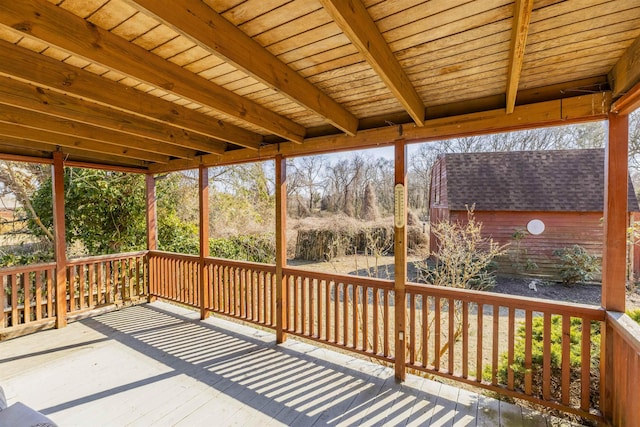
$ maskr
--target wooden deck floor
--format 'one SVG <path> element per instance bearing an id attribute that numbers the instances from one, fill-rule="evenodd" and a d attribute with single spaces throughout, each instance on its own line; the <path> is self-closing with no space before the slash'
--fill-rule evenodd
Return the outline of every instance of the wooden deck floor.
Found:
<path id="1" fill-rule="evenodd" d="M 62 426 L 136 425 L 225 426 L 327 425 L 494 426 L 528 426 L 569 425 L 500 401 L 411 375 L 403 385 L 396 383 L 391 369 L 352 357 L 292 340 L 276 347 L 273 334 L 213 318 L 200 323 L 195 313 L 162 303 L 153 303 L 112 312 L 73 323 L 64 329 L 46 331 L 0 343 L 0 382 L 10 403 L 20 401 L 44 413 Z"/>

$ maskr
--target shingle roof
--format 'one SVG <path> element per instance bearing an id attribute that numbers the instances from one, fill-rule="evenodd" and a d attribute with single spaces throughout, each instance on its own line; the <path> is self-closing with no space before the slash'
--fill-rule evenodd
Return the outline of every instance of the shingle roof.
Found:
<path id="1" fill-rule="evenodd" d="M 603 210 L 604 192 L 604 149 L 585 149 L 578 150 L 463 153 L 453 153 L 445 155 L 447 179 L 448 205 L 450 210 L 463 210 L 475 203 L 476 210 L 500 211 L 551 211 L 596 212 Z M 629 182 L 629 211 L 638 211 L 638 202 L 630 179 Z"/>

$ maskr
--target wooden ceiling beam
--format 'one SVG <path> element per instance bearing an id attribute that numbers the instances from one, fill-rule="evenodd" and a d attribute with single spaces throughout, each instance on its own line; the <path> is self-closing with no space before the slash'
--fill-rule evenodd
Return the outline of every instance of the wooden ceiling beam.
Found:
<path id="1" fill-rule="evenodd" d="M 84 139 L 135 149 L 165 156 L 188 159 L 194 158 L 196 154 L 194 151 L 162 142 L 89 125 L 7 105 L 0 105 L 0 122 L 38 129 Z"/>
<path id="2" fill-rule="evenodd" d="M 92 152 L 112 155 L 159 163 L 167 163 L 170 157 L 136 149 L 117 146 L 110 144 L 88 140 L 67 135 L 45 131 L 3 122 L 0 122 L 0 135 L 8 137 L 25 139 L 64 147 L 79 149 Z"/>
<path id="3" fill-rule="evenodd" d="M 640 82 L 640 38 L 637 38 L 627 49 L 609 73 L 608 77 L 612 92 L 613 98 L 616 99 L 624 95 L 636 85 Z"/>
<path id="4" fill-rule="evenodd" d="M 165 165 L 149 165 L 150 172 L 157 173 L 196 168 L 200 164 L 211 166 L 260 161 L 272 159 L 278 154 L 288 157 L 323 154 L 352 150 L 390 146 L 399 138 L 403 138 L 409 143 L 417 143 L 461 137 L 567 124 L 606 119 L 611 105 L 611 94 L 607 91 L 592 94 L 525 105 L 516 106 L 512 114 L 507 114 L 503 108 L 493 110 L 436 119 L 426 121 L 424 127 L 417 127 L 412 124 L 399 125 L 360 131 L 355 137 L 340 136 L 336 135 L 309 139 L 302 145 L 287 143 L 267 146 L 257 151 L 241 150 L 230 151 L 221 156 L 203 156 L 196 160 L 173 160 Z"/>
<path id="5" fill-rule="evenodd" d="M 409 114 L 417 125 L 423 126 L 425 119 L 425 104 L 417 92 L 367 10 L 360 0 L 352 0 L 348 2 L 341 0 L 320 0 L 324 7 L 351 41 L 359 50 L 369 64 L 376 72 Z"/>
<path id="6" fill-rule="evenodd" d="M 61 151 L 67 156 L 72 159 L 86 161 L 90 160 L 94 163 L 101 162 L 107 165 L 116 165 L 143 168 L 147 168 L 147 163 L 143 161 L 109 154 L 104 154 L 86 151 L 68 147 L 66 147 Z M 59 147 L 54 144 L 47 143 L 21 138 L 14 138 L 0 135 L 0 147 L 4 148 L 11 147 L 18 149 L 27 149 L 42 152 L 43 156 L 48 155 L 50 156 L 53 151 L 58 151 Z"/>
<path id="7" fill-rule="evenodd" d="M 325 118 L 339 129 L 350 135 L 356 135 L 359 120 L 339 104 L 300 75 L 255 41 L 200 0 L 184 0 L 172 3 L 172 8 L 156 0 L 127 0 L 135 7 L 140 7 L 176 31 L 183 33 L 205 50 L 212 52 L 217 56 L 299 104 Z"/>
<path id="8" fill-rule="evenodd" d="M 512 28 L 506 91 L 506 111 L 508 114 L 513 113 L 515 106 L 522 68 L 526 44 L 533 7 L 534 0 L 516 0 L 514 6 L 514 14 Z"/>
<path id="9" fill-rule="evenodd" d="M 120 37 L 94 25 L 75 15 L 45 0 L 25 0 L 18 2 L 0 2 L 0 23 L 103 66 L 182 97 L 253 125 L 291 141 L 298 142 L 303 140 L 305 133 L 304 127 L 233 92 L 223 88 Z"/>
<path id="10" fill-rule="evenodd" d="M 640 108 L 640 83 L 638 83 L 625 93 L 626 94 L 614 102 L 611 108 L 611 112 L 618 114 L 624 114 L 622 115 L 630 114 L 639 108 Z"/>
<path id="11" fill-rule="evenodd" d="M 0 40 L 0 58 L 11 58 L 11 61 L 0 61 L 0 74 L 34 84 L 36 86 L 47 88 L 70 97 L 86 99 L 99 104 L 110 107 L 111 111 L 119 110 L 124 113 L 143 118 L 157 125 L 170 126 L 167 132 L 191 132 L 210 138 L 201 144 L 186 144 L 190 139 L 182 140 L 185 147 L 205 152 L 222 153 L 226 147 L 219 141 L 226 141 L 246 148 L 257 149 L 262 141 L 262 136 L 244 129 L 207 116 L 174 103 L 104 78 L 89 72 L 48 57 Z"/>
<path id="12" fill-rule="evenodd" d="M 129 135 L 133 138 L 147 138 L 153 140 L 155 145 L 161 149 L 165 146 L 168 151 L 163 154 L 179 157 L 191 157 L 195 154 L 193 150 L 208 153 L 221 153 L 225 151 L 226 143 L 176 128 L 116 110 L 91 102 L 67 96 L 51 90 L 6 77 L 0 75 L 0 104 L 16 107 L 106 129 L 105 136 L 114 131 Z"/>

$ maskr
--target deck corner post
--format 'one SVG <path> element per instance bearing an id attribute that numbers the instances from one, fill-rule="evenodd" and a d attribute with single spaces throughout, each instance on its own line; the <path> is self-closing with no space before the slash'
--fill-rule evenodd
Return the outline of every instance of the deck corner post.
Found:
<path id="1" fill-rule="evenodd" d="M 199 292 L 200 314 L 200 319 L 203 320 L 207 318 L 209 313 L 208 309 L 210 300 L 207 272 L 205 261 L 209 254 L 209 168 L 201 165 L 199 167 L 199 239 L 200 243 L 199 258 Z"/>
<path id="2" fill-rule="evenodd" d="M 277 343 L 282 343 L 286 341 L 286 322 L 287 318 L 286 283 L 286 278 L 282 270 L 286 267 L 286 196 L 287 192 L 286 187 L 286 159 L 280 154 L 275 157 L 275 175 L 276 183 L 275 187 L 276 199 L 276 296 L 276 311 L 275 315 L 276 331 L 276 339 Z"/>
<path id="3" fill-rule="evenodd" d="M 397 381 L 404 381 L 406 376 L 406 358 L 405 354 L 406 344 L 406 330 L 405 326 L 406 312 L 406 294 L 405 287 L 407 276 L 407 229 L 406 225 L 407 219 L 407 149 L 405 139 L 395 141 L 395 186 L 394 239 L 394 289 L 395 335 L 394 339 L 395 347 L 395 376 Z"/>
<path id="4" fill-rule="evenodd" d="M 146 225 L 147 251 L 156 251 L 158 248 L 157 225 L 157 203 L 155 179 L 154 174 L 150 173 L 145 175 L 146 214 Z M 149 252 L 146 256 L 147 266 L 147 288 L 148 302 L 152 302 L 157 299 L 152 293 L 156 287 L 154 266 L 150 259 Z"/>
<path id="5" fill-rule="evenodd" d="M 53 219 L 54 229 L 54 240 L 56 271 L 56 276 L 55 309 L 56 315 L 55 328 L 61 328 L 67 326 L 67 265 L 65 233 L 66 235 L 65 218 L 64 185 L 64 160 L 62 151 L 56 151 L 53 155 L 52 178 Z"/>
<path id="6" fill-rule="evenodd" d="M 608 134 L 605 151 L 604 216 L 604 235 L 602 265 L 602 306 L 606 311 L 625 312 L 626 288 L 628 206 L 628 115 L 610 113 L 608 119 Z M 600 403 L 602 414 L 606 420 L 611 420 L 613 415 L 616 389 L 615 366 L 620 360 L 614 349 L 614 333 L 606 320 L 601 339 L 601 390 Z"/>

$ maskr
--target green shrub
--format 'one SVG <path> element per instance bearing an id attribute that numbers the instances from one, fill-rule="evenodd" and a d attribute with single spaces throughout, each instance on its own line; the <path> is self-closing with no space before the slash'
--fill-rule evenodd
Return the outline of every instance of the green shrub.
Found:
<path id="1" fill-rule="evenodd" d="M 562 350 L 562 316 L 557 315 L 551 317 L 551 343 L 550 347 L 551 379 L 551 394 L 559 397 L 561 384 Z M 544 317 L 535 317 L 532 322 L 532 361 L 531 365 L 532 381 L 532 390 L 534 395 L 542 395 L 542 385 L 544 321 Z M 570 325 L 570 351 L 571 383 L 574 384 L 580 380 L 582 320 L 578 318 L 571 318 Z M 514 388 L 523 390 L 525 382 L 525 356 L 526 330 L 524 325 L 519 327 L 516 334 L 514 350 L 514 360 L 511 366 L 514 372 Z M 591 338 L 591 379 L 594 384 L 598 382 L 600 353 L 600 322 L 592 322 L 590 334 Z M 499 383 L 507 385 L 509 368 L 508 351 L 500 355 L 497 374 Z M 486 365 L 483 374 L 484 380 L 491 380 L 491 367 Z M 596 403 L 599 398 L 599 392 L 592 387 L 591 394 L 591 400 Z M 579 402 L 580 396 L 578 389 L 577 395 L 571 397 L 574 402 Z"/>
<path id="2" fill-rule="evenodd" d="M 213 238 L 209 240 L 210 252 L 210 256 L 235 260 L 242 260 L 254 262 L 271 263 L 275 263 L 275 239 L 274 235 L 270 233 L 255 235 L 243 235 L 233 236 L 229 238 Z"/>
<path id="3" fill-rule="evenodd" d="M 558 249 L 553 252 L 553 255 L 559 257 L 561 261 L 560 266 L 560 275 L 563 283 L 567 285 L 574 285 L 578 283 L 583 283 L 589 280 L 593 279 L 595 273 L 600 272 L 600 263 L 598 257 L 591 255 L 582 247 L 578 245 L 574 245 L 570 247 Z"/>
<path id="4" fill-rule="evenodd" d="M 626 313 L 629 317 L 637 323 L 640 324 L 640 309 L 635 309 L 633 310 L 628 310 Z"/>

